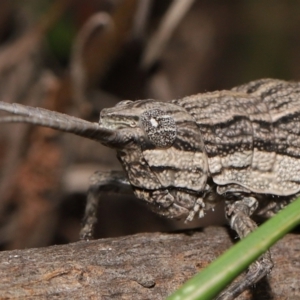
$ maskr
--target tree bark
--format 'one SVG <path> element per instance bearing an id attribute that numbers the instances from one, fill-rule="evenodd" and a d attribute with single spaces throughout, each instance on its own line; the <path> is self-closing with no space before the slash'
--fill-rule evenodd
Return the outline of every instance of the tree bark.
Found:
<path id="1" fill-rule="evenodd" d="M 227 229 L 219 227 L 210 227 L 203 230 L 172 234 L 158 233 L 146 233 L 123 237 L 98 240 L 34 249 L 7 251 L 0 253 L 0 299 L 129 299 L 164 299 L 174 291 L 183 283 L 209 264 L 232 244 Z M 276 244 L 271 250 L 275 267 L 270 275 L 252 290 L 244 293 L 237 299 L 300 299 L 300 236 L 296 234 L 289 234 Z"/>

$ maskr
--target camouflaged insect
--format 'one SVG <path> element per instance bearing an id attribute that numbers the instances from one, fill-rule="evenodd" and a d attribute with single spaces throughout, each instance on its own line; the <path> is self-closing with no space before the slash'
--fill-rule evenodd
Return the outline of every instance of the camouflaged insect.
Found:
<path id="1" fill-rule="evenodd" d="M 187 222 L 192 220 L 196 214 L 202 218 L 205 210 L 212 208 L 220 201 L 225 201 L 225 212 L 231 226 L 238 234 L 241 239 L 256 228 L 256 223 L 249 217 L 253 214 L 269 217 L 293 200 L 300 192 L 300 84 L 270 79 L 262 79 L 228 90 L 199 94 L 167 102 L 160 102 L 155 100 L 121 101 L 115 107 L 101 110 L 99 123 L 93 123 L 59 113 L 21 105 L 0 102 L 0 109 L 16 115 L 0 118 L 0 122 L 26 122 L 53 128 L 96 140 L 109 147 L 116 149 L 117 155 L 128 177 L 112 172 L 109 178 L 98 173 L 88 198 L 85 221 L 81 236 L 86 239 L 91 236 L 95 211 L 95 192 L 96 187 L 114 184 L 121 186 L 131 187 L 136 197 L 147 203 L 154 212 L 169 218 L 185 218 Z M 256 262 L 249 267 L 249 271 L 242 280 L 230 286 L 218 299 L 233 299 L 250 286 L 269 273 L 273 265 L 268 251 Z"/>

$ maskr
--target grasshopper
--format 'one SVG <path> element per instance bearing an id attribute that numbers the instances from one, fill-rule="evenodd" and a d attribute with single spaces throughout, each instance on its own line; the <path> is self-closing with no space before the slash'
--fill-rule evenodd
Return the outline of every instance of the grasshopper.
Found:
<path id="1" fill-rule="evenodd" d="M 160 102 L 152 99 L 133 101 L 128 100 L 122 101 L 115 106 L 101 110 L 99 123 L 94 123 L 60 113 L 13 103 L 0 102 L 0 110 L 8 112 L 14 115 L 0 117 L 0 122 L 24 122 L 52 128 L 98 141 L 104 145 L 115 149 L 126 175 L 113 171 L 108 174 L 95 173 L 89 192 L 81 238 L 88 239 L 92 237 L 92 229 L 95 222 L 95 208 L 97 204 L 99 190 L 109 186 L 117 186 L 119 191 L 126 192 L 132 189 L 136 197 L 146 203 L 156 213 L 168 218 L 184 218 L 188 222 L 196 216 L 202 217 L 206 210 L 213 208 L 220 201 L 225 201 L 225 214 L 231 227 L 242 239 L 257 227 L 251 217 L 256 214 L 265 217 L 270 217 L 296 198 L 300 190 L 300 83 L 287 82 L 273 79 L 262 79 L 228 90 L 204 93 L 173 100 L 169 102 Z M 234 299 L 246 289 L 268 274 L 273 266 L 270 253 L 266 252 L 262 257 L 250 266 L 248 272 L 242 280 L 229 286 L 217 299 Z"/>

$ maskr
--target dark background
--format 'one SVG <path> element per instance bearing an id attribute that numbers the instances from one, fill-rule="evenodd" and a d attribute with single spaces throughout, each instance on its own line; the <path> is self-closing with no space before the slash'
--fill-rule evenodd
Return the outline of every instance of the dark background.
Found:
<path id="1" fill-rule="evenodd" d="M 300 80 L 300 2 L 283 0 L 191 1 L 191 7 L 185 11 L 182 7 L 175 7 L 175 1 L 91 0 L 34 0 L 22 1 L 0 0 L 0 100 L 39 106 L 96 121 L 102 108 L 112 106 L 124 99 L 156 98 L 164 101 L 196 93 L 229 88 L 255 79 L 270 77 L 288 80 Z M 13 249 L 71 242 L 77 240 L 84 208 L 89 176 L 96 170 L 108 170 L 121 168 L 114 155 L 114 151 L 94 142 L 44 128 L 38 128 L 23 124 L 0 124 L 0 249 Z M 208 212 L 203 220 L 186 225 L 181 221 L 169 221 L 156 216 L 132 197 L 109 194 L 102 196 L 98 214 L 97 238 L 122 235 L 146 231 L 170 231 L 182 228 L 225 223 L 221 206 L 214 212 Z M 162 25 L 175 16 L 182 14 L 173 27 Z M 151 59 L 153 48 L 158 44 L 159 52 Z M 162 44 L 158 43 L 156 37 L 163 32 Z"/>

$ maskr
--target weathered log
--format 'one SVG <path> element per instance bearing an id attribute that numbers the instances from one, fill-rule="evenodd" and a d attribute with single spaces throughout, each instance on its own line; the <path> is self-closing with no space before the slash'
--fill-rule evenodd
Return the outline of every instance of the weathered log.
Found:
<path id="1" fill-rule="evenodd" d="M 206 229 L 173 234 L 149 233 L 84 242 L 34 249 L 6 251 L 0 253 L 0 299 L 124 299 L 163 299 L 177 289 L 181 284 L 205 267 L 232 244 L 231 240 L 226 229 L 219 227 L 211 227 Z M 300 235 L 294 234 L 289 234 L 276 244 L 271 250 L 275 266 L 271 274 L 252 290 L 244 293 L 237 299 L 300 299 Z"/>

